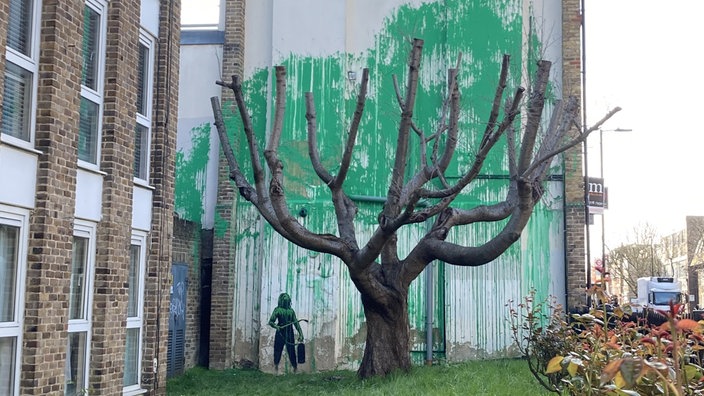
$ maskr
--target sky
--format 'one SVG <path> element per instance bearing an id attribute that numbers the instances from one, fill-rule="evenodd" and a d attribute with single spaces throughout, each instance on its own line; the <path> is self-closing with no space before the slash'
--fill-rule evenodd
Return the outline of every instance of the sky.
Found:
<path id="1" fill-rule="evenodd" d="M 585 0 L 587 118 L 590 126 L 616 105 L 623 109 L 603 126 L 603 139 L 600 145 L 598 132 L 589 139 L 589 174 L 595 176 L 603 175 L 609 191 L 609 209 L 603 214 L 606 246 L 612 248 L 634 240 L 635 231 L 647 223 L 663 235 L 683 229 L 686 215 L 704 215 L 704 180 L 700 153 L 704 153 L 704 128 L 697 116 L 703 112 L 704 79 L 698 75 L 704 72 L 704 24 L 700 21 L 704 13 L 704 0 L 671 0 L 666 3 L 652 0 Z M 219 0 L 184 1 L 182 21 L 186 25 L 208 23 L 217 19 Z M 601 245 L 601 217 L 597 217 L 591 231 L 593 244 Z M 613 132 L 616 128 L 631 129 L 631 132 Z M 602 148 L 604 153 L 602 170 L 599 153 Z"/>
<path id="2" fill-rule="evenodd" d="M 611 248 L 633 240 L 634 229 L 648 223 L 663 236 L 683 228 L 686 215 L 704 215 L 704 178 L 702 174 L 704 147 L 704 126 L 699 118 L 704 112 L 702 96 L 704 92 L 704 56 L 702 52 L 704 37 L 704 0 L 671 0 L 665 3 L 645 0 L 585 0 L 586 52 L 586 95 L 588 124 L 592 124 L 617 105 L 623 109 L 603 126 L 603 173 L 609 192 L 609 209 L 605 212 L 606 245 Z M 599 176 L 599 133 L 589 138 L 589 174 Z M 600 225 L 598 218 L 591 234 L 600 239 Z M 618 128 L 632 129 L 632 132 L 615 132 L 606 130 Z"/>

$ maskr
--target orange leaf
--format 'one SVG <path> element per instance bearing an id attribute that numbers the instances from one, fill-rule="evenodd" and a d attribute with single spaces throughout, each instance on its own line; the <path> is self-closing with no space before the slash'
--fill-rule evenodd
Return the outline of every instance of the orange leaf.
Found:
<path id="1" fill-rule="evenodd" d="M 611 381 L 617 374 L 624 359 L 619 359 L 611 362 L 604 368 L 601 377 L 601 385 L 605 384 Z"/>
<path id="2" fill-rule="evenodd" d="M 616 343 L 613 342 L 609 342 L 605 344 L 605 345 L 611 348 L 616 350 L 620 350 L 621 348 L 621 346 Z"/>
<path id="3" fill-rule="evenodd" d="M 696 321 L 689 319 L 682 319 L 677 322 L 677 328 L 680 330 L 693 330 L 698 329 L 699 325 Z"/>

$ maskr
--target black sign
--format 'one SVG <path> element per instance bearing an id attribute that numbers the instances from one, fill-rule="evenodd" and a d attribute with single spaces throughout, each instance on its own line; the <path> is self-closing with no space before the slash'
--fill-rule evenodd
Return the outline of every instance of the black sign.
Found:
<path id="1" fill-rule="evenodd" d="M 594 212 L 598 212 L 604 209 L 608 208 L 608 189 L 604 185 L 604 180 L 601 178 L 588 177 L 586 182 L 586 186 L 588 197 L 588 205 L 591 209 L 595 209 Z"/>

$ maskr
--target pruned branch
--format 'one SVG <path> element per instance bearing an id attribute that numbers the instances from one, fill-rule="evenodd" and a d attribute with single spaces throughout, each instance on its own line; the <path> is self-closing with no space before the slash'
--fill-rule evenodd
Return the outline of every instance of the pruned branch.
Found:
<path id="1" fill-rule="evenodd" d="M 252 165 L 255 185 L 259 199 L 265 199 L 267 196 L 264 186 L 264 172 L 259 154 L 259 150 L 257 142 L 254 135 L 251 118 L 247 109 L 244 99 L 241 85 L 238 78 L 233 75 L 231 84 L 228 84 L 218 80 L 216 84 L 226 87 L 232 90 L 234 95 L 238 110 L 243 123 L 243 127 L 248 145 L 248 150 Z M 221 136 L 221 141 L 227 141 L 227 135 Z"/>
<path id="2" fill-rule="evenodd" d="M 421 189 L 420 194 L 421 198 L 441 198 L 454 196 L 460 192 L 479 175 L 479 173 L 488 154 L 506 130 L 511 126 L 519 112 L 519 105 L 523 97 L 524 89 L 518 88 L 511 103 L 511 107 L 504 117 L 502 122 L 494 133 L 488 138 L 484 144 L 475 155 L 475 160 L 470 168 L 457 182 L 454 186 L 443 190 L 434 190 Z"/>
<path id="3" fill-rule="evenodd" d="M 274 125 L 264 154 L 271 173 L 271 180 L 268 193 L 260 194 L 259 191 L 266 191 L 264 187 L 264 181 L 254 165 L 255 181 L 257 195 L 252 194 L 251 187 L 242 173 L 235 159 L 226 133 L 219 102 L 216 97 L 211 99 L 216 120 L 216 125 L 225 155 L 231 168 L 231 177 L 241 191 L 248 193 L 251 198 L 258 198 L 252 201 L 257 209 L 278 233 L 290 241 L 304 248 L 335 255 L 347 261 L 351 261 L 351 255 L 346 243 L 336 236 L 331 234 L 320 234 L 312 233 L 303 226 L 289 213 L 284 193 L 283 182 L 283 165 L 278 156 L 278 149 L 283 128 L 283 118 L 286 106 L 286 72 L 284 66 L 276 67 L 277 88 L 275 118 Z M 250 118 L 243 100 L 241 85 L 237 83 L 237 79 L 233 77 L 233 84 L 217 83 L 233 90 L 245 128 L 252 160 L 258 160 L 259 156 Z"/>
<path id="4" fill-rule="evenodd" d="M 235 157 L 228 138 L 224 122 L 221 108 L 219 100 L 217 96 L 211 98 L 211 105 L 213 110 L 215 123 L 219 136 L 220 140 L 224 142 L 223 151 L 230 170 L 230 178 L 234 181 L 237 188 L 239 189 L 240 195 L 247 200 L 252 202 L 258 200 L 256 192 L 243 175 Z"/>
<path id="5" fill-rule="evenodd" d="M 308 145 L 309 157 L 314 170 L 318 176 L 326 185 L 331 186 L 333 182 L 334 178 L 324 167 L 321 162 L 317 142 L 317 133 L 316 112 L 313 94 L 310 91 L 305 94 L 306 113 L 308 137 Z"/>
<path id="6" fill-rule="evenodd" d="M 235 158 L 227 133 L 223 119 L 222 112 L 218 97 L 211 97 L 211 104 L 213 109 L 216 127 L 224 154 L 230 168 L 230 179 L 234 181 L 238 189 L 241 196 L 254 204 L 257 209 L 276 231 L 288 238 L 288 233 L 280 224 L 268 199 L 268 195 L 258 193 L 259 185 L 264 183 L 260 180 L 255 191 L 246 179 L 239 166 Z M 239 84 L 232 84 L 231 88 L 235 91 L 240 89 Z"/>
<path id="7" fill-rule="evenodd" d="M 532 91 L 528 104 L 527 119 L 520 150 L 518 162 L 518 170 L 519 174 L 523 174 L 530 166 L 533 154 L 533 149 L 536 141 L 545 102 L 545 92 L 549 78 L 551 62 L 542 60 L 538 62 L 538 68 L 536 74 L 535 85 Z"/>
<path id="8" fill-rule="evenodd" d="M 333 184 L 333 188 L 339 188 L 345 180 L 351 162 L 352 154 L 358 132 L 359 127 L 363 114 L 366 101 L 367 89 L 369 78 L 369 68 L 363 68 L 362 79 L 358 96 L 355 110 L 350 128 L 346 145 L 344 150 L 339 172 Z"/>
<path id="9" fill-rule="evenodd" d="M 395 159 L 391 177 L 390 184 L 387 195 L 387 202 L 383 210 L 381 217 L 381 224 L 382 228 L 386 227 L 387 221 L 396 217 L 400 211 L 399 202 L 402 189 L 404 182 L 405 171 L 408 157 L 409 135 L 412 122 L 413 110 L 416 98 L 419 74 L 420 62 L 423 44 L 423 40 L 419 39 L 414 39 L 408 67 L 408 76 L 405 96 L 398 133 Z"/>
<path id="10" fill-rule="evenodd" d="M 510 61 L 510 55 L 504 54 L 502 60 L 502 64 L 499 79 L 492 104 L 492 108 L 490 114 L 480 146 L 481 148 L 489 138 L 496 127 L 496 121 L 498 118 L 504 91 L 506 87 Z"/>

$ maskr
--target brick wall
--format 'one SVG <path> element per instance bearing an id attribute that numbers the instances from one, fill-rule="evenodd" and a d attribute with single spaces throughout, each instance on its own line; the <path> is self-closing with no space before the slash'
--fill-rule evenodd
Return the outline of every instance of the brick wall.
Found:
<path id="1" fill-rule="evenodd" d="M 566 237 L 567 307 L 571 308 L 586 303 L 586 296 L 584 292 L 586 283 L 585 260 L 585 223 L 584 181 L 582 170 L 582 147 L 579 145 L 567 151 L 564 156 L 565 174 L 565 195 Z M 566 95 L 575 95 L 581 100 L 581 23 L 580 0 L 563 0 L 563 41 L 562 45 L 563 61 L 563 88 Z M 579 131 L 573 129 L 572 136 Z"/>
<path id="2" fill-rule="evenodd" d="M 129 249 L 131 240 L 134 151 L 134 131 L 136 120 L 137 81 L 135 72 L 138 68 L 138 52 L 140 17 L 139 12 L 140 0 L 124 0 L 108 2 L 104 102 L 100 168 L 105 174 L 103 180 L 102 219 L 97 230 L 97 250 L 96 254 L 92 318 L 91 359 L 89 379 L 92 394 L 114 394 L 123 388 L 123 376 L 128 295 L 125 286 L 128 282 L 130 260 Z"/>
<path id="3" fill-rule="evenodd" d="M 24 395 L 64 395 L 69 298 L 75 208 L 84 202 L 77 202 L 77 178 L 79 115 L 81 84 L 84 0 L 43 0 L 41 14 L 40 54 L 37 81 L 35 147 L 38 151 L 35 208 L 30 212 L 20 393 Z M 130 242 L 132 231 L 132 205 L 134 153 L 134 131 L 136 119 L 137 71 L 141 0 L 112 0 L 107 3 L 107 32 L 100 168 L 102 179 L 101 220 L 97 223 L 89 371 L 90 395 L 113 395 L 122 393 Z M 152 224 L 149 239 L 145 293 L 142 386 L 151 394 L 165 394 L 171 251 L 175 151 L 178 86 L 171 81 L 178 81 L 180 1 L 161 0 L 161 20 L 154 99 L 154 117 L 150 184 L 153 188 Z M 0 0 L 0 81 L 4 75 L 5 43 L 9 0 Z M 154 376 L 152 362 L 157 357 L 160 364 Z"/>
<path id="4" fill-rule="evenodd" d="M 24 395 L 62 395 L 66 360 L 68 303 L 70 281 L 76 174 L 79 109 L 80 76 L 75 70 L 81 70 L 82 58 L 76 43 L 81 43 L 81 33 L 83 2 L 77 0 L 69 1 L 47 0 L 42 3 L 41 50 L 38 83 L 35 148 L 41 151 L 37 173 L 35 207 L 30 216 L 30 229 L 25 299 L 24 333 L 20 393 Z"/>
<path id="5" fill-rule="evenodd" d="M 195 366 L 199 363 L 200 345 L 200 326 L 201 317 L 200 313 L 201 295 L 201 247 L 200 238 L 201 224 L 175 218 L 174 220 L 172 246 L 173 261 L 187 264 L 189 269 L 188 274 L 188 282 L 186 312 L 185 357 L 185 370 Z"/>
<path id="6" fill-rule="evenodd" d="M 160 20 L 155 76 L 150 184 L 154 187 L 153 198 L 151 243 L 148 254 L 145 293 L 144 320 L 145 330 L 143 341 L 142 382 L 152 390 L 151 394 L 166 394 L 166 366 L 168 335 L 168 318 L 170 298 L 172 251 L 171 244 L 173 224 L 174 204 L 174 175 L 177 129 L 178 90 L 179 70 L 180 16 L 181 0 L 160 0 Z M 153 363 L 158 361 L 155 376 Z"/>
<path id="7" fill-rule="evenodd" d="M 233 320 L 232 316 L 234 291 L 232 262 L 234 254 L 234 247 L 231 243 L 231 227 L 234 218 L 233 207 L 236 193 L 229 179 L 229 170 L 222 154 L 219 161 L 219 168 L 216 216 L 224 220 L 219 224 L 225 224 L 226 230 L 215 230 L 213 243 L 212 292 L 212 307 L 211 311 L 217 313 L 211 317 L 210 349 L 209 359 L 211 368 L 220 369 L 231 367 L 233 363 Z M 244 23 L 245 1 L 241 0 L 227 2 L 225 26 L 225 39 L 223 55 L 223 79 L 230 82 L 232 74 L 242 78 L 244 59 Z M 229 89 L 222 89 L 222 102 L 234 101 L 233 96 Z M 256 361 L 256 355 L 248 360 Z"/>

